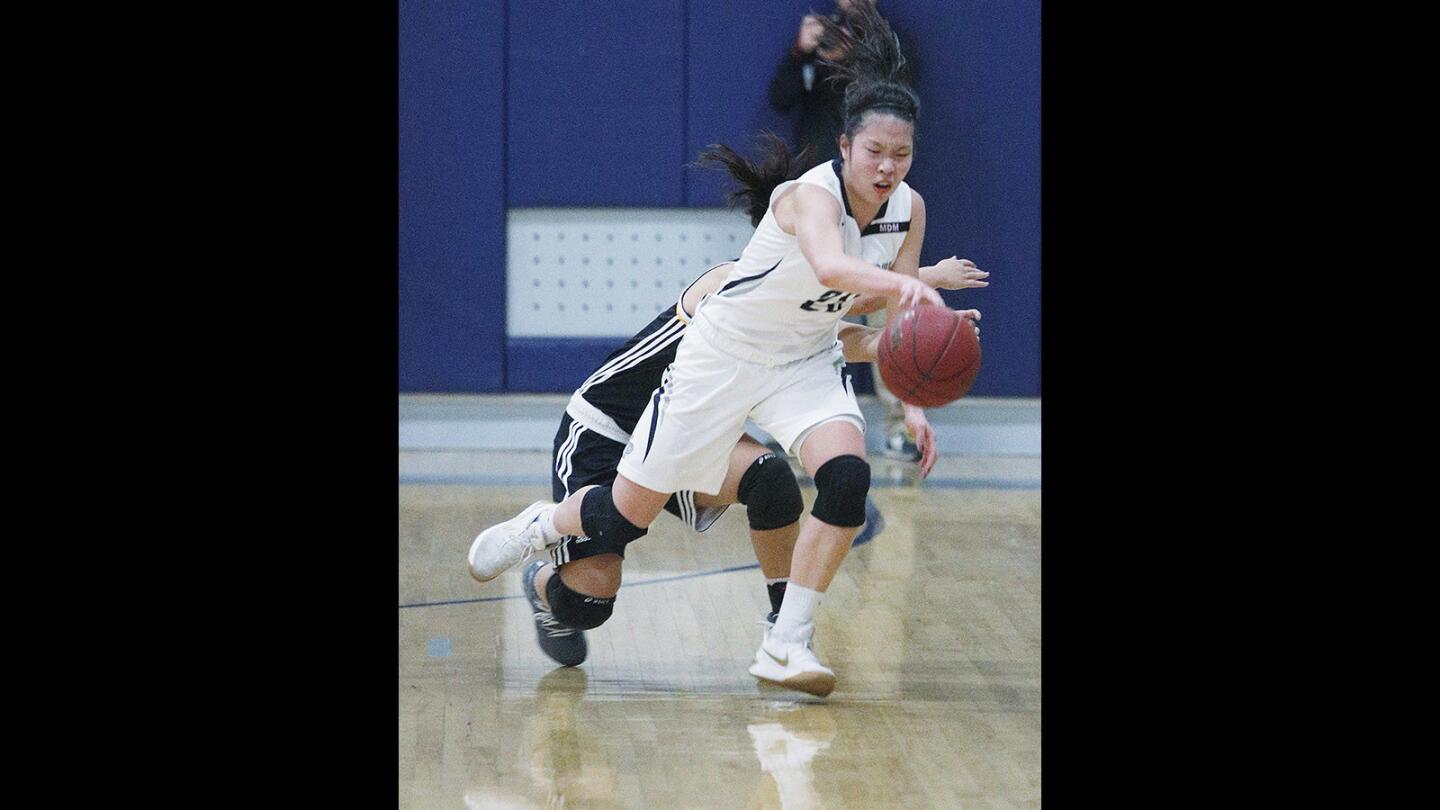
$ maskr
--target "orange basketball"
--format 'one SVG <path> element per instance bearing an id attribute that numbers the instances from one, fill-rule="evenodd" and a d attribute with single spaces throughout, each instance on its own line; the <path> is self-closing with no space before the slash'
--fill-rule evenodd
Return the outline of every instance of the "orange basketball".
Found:
<path id="1" fill-rule="evenodd" d="M 876 366 L 885 385 L 901 400 L 920 407 L 933 408 L 953 402 L 968 393 L 980 369 L 981 352 L 974 324 L 957 311 L 927 304 L 922 304 L 901 311 L 890 318 L 881 335 Z"/>

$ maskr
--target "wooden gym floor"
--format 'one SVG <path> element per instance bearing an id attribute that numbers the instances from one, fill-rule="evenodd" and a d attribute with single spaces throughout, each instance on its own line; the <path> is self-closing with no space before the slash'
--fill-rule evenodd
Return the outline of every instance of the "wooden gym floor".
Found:
<path id="1" fill-rule="evenodd" d="M 531 434 L 553 433 L 564 398 L 402 398 L 399 552 L 399 805 L 403 808 L 613 807 L 677 808 L 1038 807 L 1041 775 L 1039 406 L 1037 401 L 964 401 L 930 416 L 941 437 L 942 463 L 924 484 L 914 481 L 913 467 L 870 456 L 875 473 L 871 499 L 880 516 L 865 528 L 820 606 L 814 647 L 839 678 L 836 690 L 825 700 L 760 684 L 745 671 L 760 641 L 768 601 L 749 541 L 743 507 L 732 508 L 703 536 L 688 531 L 667 512 L 628 550 L 624 583 L 611 621 L 589 633 L 590 658 L 578 668 L 559 668 L 539 651 L 528 605 L 520 595 L 519 567 L 482 586 L 465 573 L 464 555 L 475 533 L 550 495 L 543 447 L 486 449 L 526 431 L 501 427 L 488 439 L 473 431 L 512 418 L 534 419 Z M 807 508 L 816 494 L 808 479 L 802 479 Z M 978 423 L 996 430 L 965 433 Z M 450 429 L 429 431 L 448 418 Z"/>

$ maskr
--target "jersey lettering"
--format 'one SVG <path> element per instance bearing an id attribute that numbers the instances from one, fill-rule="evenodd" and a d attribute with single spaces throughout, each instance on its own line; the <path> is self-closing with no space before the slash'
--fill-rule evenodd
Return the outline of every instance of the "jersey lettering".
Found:
<path id="1" fill-rule="evenodd" d="M 853 298 L 858 295 L 854 293 L 844 293 L 834 290 L 828 290 L 820 298 L 805 301 L 799 306 L 802 310 L 814 312 L 822 311 L 831 313 L 838 312 Z M 823 308 L 814 305 L 824 304 Z"/>

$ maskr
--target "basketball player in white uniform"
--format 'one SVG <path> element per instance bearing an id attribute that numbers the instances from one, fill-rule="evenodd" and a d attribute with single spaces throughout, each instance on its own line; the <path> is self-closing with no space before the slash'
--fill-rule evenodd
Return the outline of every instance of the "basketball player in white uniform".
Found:
<path id="1" fill-rule="evenodd" d="M 677 346 L 703 297 L 718 291 L 735 266 L 731 260 L 709 269 L 688 286 L 673 308 L 655 318 L 610 355 L 570 397 L 555 437 L 551 487 L 557 502 L 584 486 L 612 483 L 629 437 L 675 356 Z M 664 506 L 696 533 L 703 533 L 734 502 L 746 505 L 752 544 L 764 578 L 771 611 L 765 621 L 771 626 L 779 615 L 804 502 L 788 463 L 746 434 L 732 449 L 729 471 L 718 495 L 679 491 Z M 625 548 L 591 542 L 589 538 L 568 536 L 550 550 L 549 559 L 535 560 L 524 568 L 521 588 L 531 605 L 540 649 L 557 664 L 578 667 L 589 654 L 584 628 L 569 626 L 554 615 L 547 598 L 551 576 L 565 577 L 579 560 L 604 556 L 597 563 L 617 570 L 622 566 Z M 981 286 L 974 265 L 951 257 L 932 267 L 920 268 L 921 277 L 938 288 L 953 289 Z M 879 329 L 842 322 L 839 335 L 847 362 L 874 362 Z M 884 306 L 884 300 L 873 296 L 856 299 L 851 313 L 862 313 Z M 921 411 L 910 415 L 916 436 L 934 436 Z M 930 443 L 931 452 L 921 458 L 920 473 L 926 476 L 938 456 Z M 614 599 L 616 593 L 592 593 L 573 588 L 591 598 Z"/>
<path id="2" fill-rule="evenodd" d="M 869 486 L 861 413 L 843 371 L 838 325 L 858 294 L 883 296 L 895 312 L 918 303 L 945 306 L 937 292 L 917 277 L 926 216 L 922 198 L 904 182 L 912 161 L 918 98 L 902 80 L 903 57 L 884 19 L 870 9 L 851 23 L 854 32 L 841 73 L 850 77 L 840 160 L 819 165 L 795 180 L 770 187 L 765 214 L 723 287 L 704 299 L 624 451 L 613 485 L 582 487 L 557 505 L 535 504 L 511 520 L 482 532 L 471 549 L 471 569 L 481 580 L 496 576 L 535 549 L 552 547 L 569 534 L 622 545 L 644 535 L 674 491 L 716 493 L 725 479 L 730 452 L 748 417 L 797 456 L 816 482 L 817 497 L 796 541 L 787 590 L 777 619 L 766 635 L 750 672 L 760 679 L 821 696 L 831 693 L 837 678 L 810 649 L 816 609 L 864 520 L 864 502 Z M 549 603 L 580 621 L 608 618 L 610 606 L 593 607 L 560 586 Z M 731 173 L 745 185 L 758 188 L 754 165 Z M 825 36 L 852 36 L 830 24 Z"/>

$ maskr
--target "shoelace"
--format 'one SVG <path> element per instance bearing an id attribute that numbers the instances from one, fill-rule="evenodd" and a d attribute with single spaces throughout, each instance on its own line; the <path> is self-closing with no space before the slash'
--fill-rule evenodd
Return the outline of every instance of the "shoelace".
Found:
<path id="1" fill-rule="evenodd" d="M 535 619 L 545 630 L 548 636 L 553 638 L 570 636 L 573 635 L 576 631 L 563 625 L 553 618 L 553 614 L 547 611 L 537 611 L 533 614 Z"/>
<path id="2" fill-rule="evenodd" d="M 538 602 L 531 598 L 534 620 L 538 622 L 546 632 L 548 637 L 557 638 L 574 635 L 576 631 L 558 622 L 551 611 L 541 609 Z M 524 559 L 528 560 L 535 552 L 533 546 L 528 548 Z M 534 593 L 533 582 L 527 588 L 528 593 Z"/>

